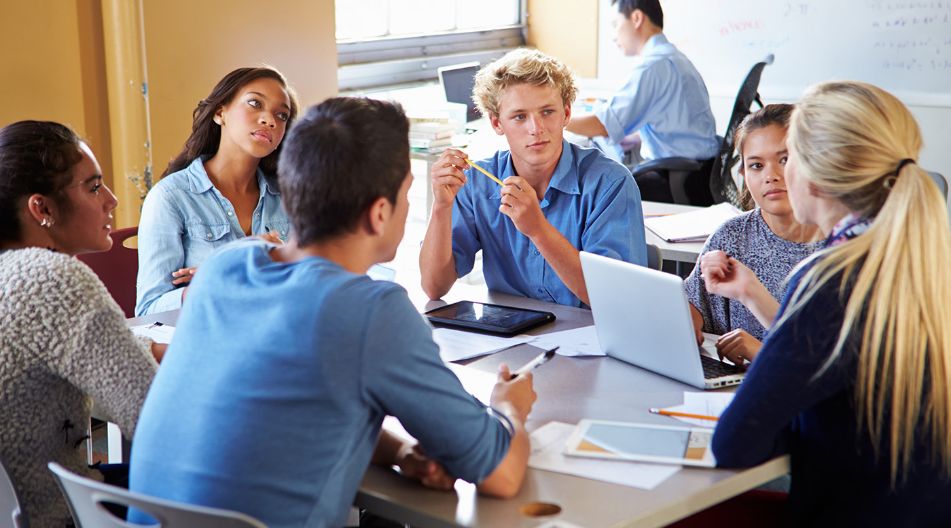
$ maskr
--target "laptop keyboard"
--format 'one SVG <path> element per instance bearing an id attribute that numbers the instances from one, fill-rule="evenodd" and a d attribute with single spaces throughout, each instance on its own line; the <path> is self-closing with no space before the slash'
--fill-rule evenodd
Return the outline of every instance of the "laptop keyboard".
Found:
<path id="1" fill-rule="evenodd" d="M 701 359 L 705 378 L 708 379 L 737 374 L 741 374 L 745 371 L 738 367 L 701 354 Z"/>

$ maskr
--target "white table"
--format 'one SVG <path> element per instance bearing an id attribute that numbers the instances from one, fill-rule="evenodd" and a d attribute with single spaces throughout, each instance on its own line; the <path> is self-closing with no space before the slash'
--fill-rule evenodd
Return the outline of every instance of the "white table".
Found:
<path id="1" fill-rule="evenodd" d="M 705 242 L 682 242 L 672 243 L 664 240 L 645 227 L 646 242 L 658 247 L 662 260 L 674 261 L 680 264 L 695 264 Z M 694 211 L 703 208 L 697 206 L 673 204 L 667 203 L 644 201 L 642 206 L 645 219 L 650 217 Z"/>

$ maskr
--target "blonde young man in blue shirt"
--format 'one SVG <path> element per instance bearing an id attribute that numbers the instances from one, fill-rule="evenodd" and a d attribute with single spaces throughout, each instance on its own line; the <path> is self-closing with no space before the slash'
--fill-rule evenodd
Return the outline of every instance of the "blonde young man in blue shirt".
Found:
<path id="1" fill-rule="evenodd" d="M 682 157 L 711 163 L 718 150 L 714 118 L 710 107 L 708 91 L 701 76 L 689 59 L 667 40 L 663 32 L 663 12 L 658 0 L 612 0 L 618 9 L 613 22 L 616 33 L 614 40 L 625 56 L 639 56 L 639 61 L 625 84 L 594 114 L 574 117 L 566 128 L 571 132 L 593 138 L 611 158 L 620 160 L 623 155 L 621 144 L 625 137 L 640 136 L 640 157 L 646 160 L 674 157 Z M 673 201 L 666 178 L 653 173 L 637 178 L 644 200 Z M 708 189 L 708 178 L 695 176 L 688 179 L 686 191 L 693 203 L 713 202 Z M 708 166 L 700 173 L 710 173 Z"/>
<path id="2" fill-rule="evenodd" d="M 640 193 L 628 170 L 594 149 L 584 149 L 563 140 L 564 128 L 570 118 L 576 91 L 570 70 L 555 59 L 534 50 L 517 49 L 483 68 L 477 75 L 473 97 L 497 134 L 504 135 L 510 148 L 476 163 L 503 181 L 500 185 L 469 166 L 465 152 L 448 148 L 431 169 L 434 200 L 430 223 L 421 249 L 420 262 L 423 290 L 434 300 L 446 294 L 457 278 L 471 272 L 476 252 L 483 251 L 483 269 L 488 289 L 578 307 L 589 302 L 580 262 L 579 249 L 643 265 L 647 263 Z"/>

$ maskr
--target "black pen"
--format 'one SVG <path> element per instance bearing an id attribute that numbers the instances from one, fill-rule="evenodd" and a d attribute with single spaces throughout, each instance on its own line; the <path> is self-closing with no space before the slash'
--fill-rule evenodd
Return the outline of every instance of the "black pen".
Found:
<path id="1" fill-rule="evenodd" d="M 554 357 L 555 353 L 560 347 L 557 346 L 549 350 L 543 352 L 526 364 L 512 373 L 509 379 L 512 380 L 519 376 L 529 372 L 541 365 L 547 362 Z"/>

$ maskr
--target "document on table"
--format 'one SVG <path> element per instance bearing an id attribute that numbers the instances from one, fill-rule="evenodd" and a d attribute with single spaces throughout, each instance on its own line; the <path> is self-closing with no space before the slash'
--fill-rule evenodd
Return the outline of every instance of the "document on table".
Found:
<path id="1" fill-rule="evenodd" d="M 702 392 L 684 392 L 684 404 L 665 408 L 665 410 L 679 412 L 719 417 L 729 405 L 734 397 L 734 393 Z M 678 420 L 693 425 L 711 428 L 715 428 L 717 421 L 711 420 L 671 416 Z"/>
<path id="2" fill-rule="evenodd" d="M 579 328 L 545 334 L 535 337 L 532 345 L 544 349 L 550 349 L 554 347 L 559 347 L 557 354 L 565 356 L 605 356 L 600 347 L 595 327 L 592 325 Z"/>
<path id="3" fill-rule="evenodd" d="M 530 434 L 532 450 L 528 464 L 531 468 L 567 474 L 637 488 L 650 490 L 680 470 L 681 466 L 625 461 L 603 460 L 586 458 L 570 457 L 563 454 L 566 442 L 576 426 L 560 422 L 550 422 Z"/>
<path id="4" fill-rule="evenodd" d="M 156 323 L 147 324 L 134 326 L 129 328 L 135 335 L 147 337 L 158 343 L 167 344 L 171 342 L 175 330 L 174 326 L 156 322 Z"/>
<path id="5" fill-rule="evenodd" d="M 645 227 L 662 239 L 668 242 L 685 242 L 704 241 L 724 222 L 742 213 L 729 203 L 721 203 L 709 207 L 692 211 L 664 216 L 647 218 L 644 222 Z"/>
<path id="6" fill-rule="evenodd" d="M 533 341 L 536 336 L 522 335 L 511 337 L 500 337 L 445 328 L 439 328 L 433 330 L 433 337 L 440 349 L 441 359 L 445 362 L 460 361 L 494 353 L 517 345 Z"/>

